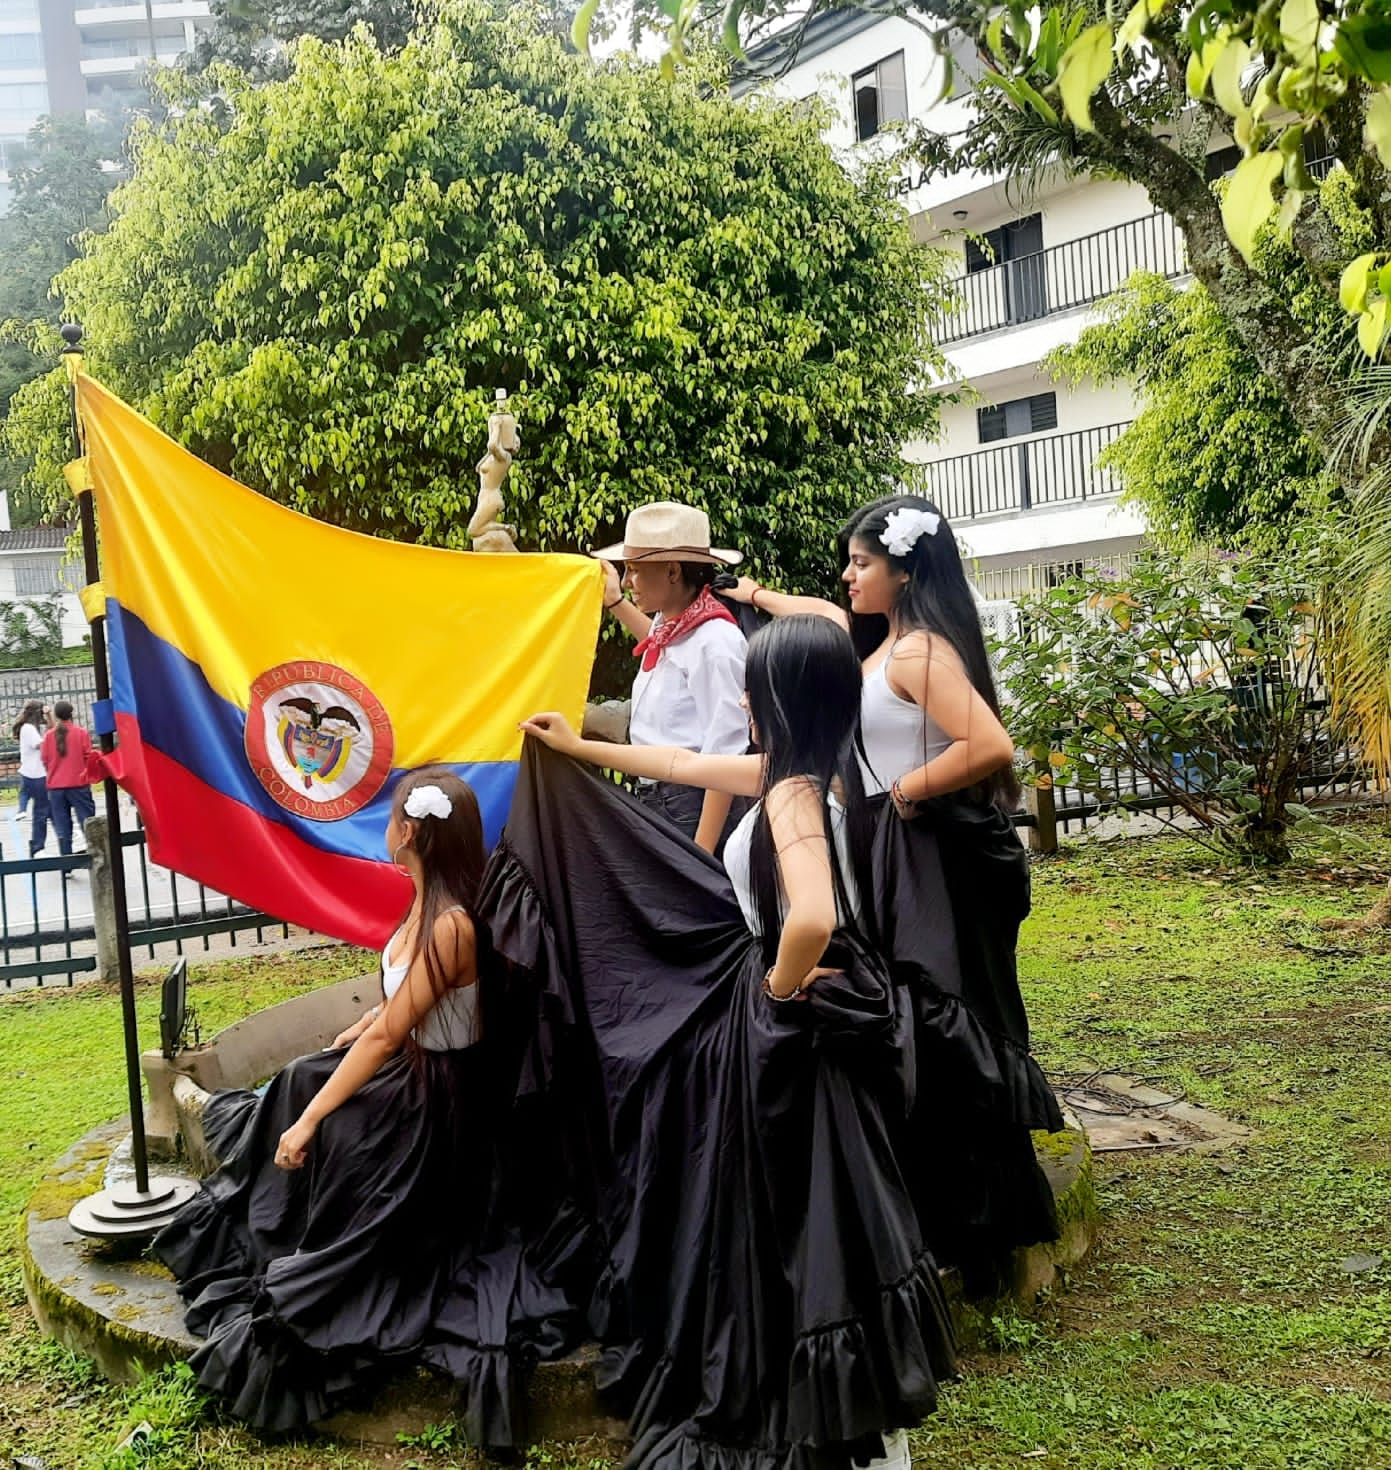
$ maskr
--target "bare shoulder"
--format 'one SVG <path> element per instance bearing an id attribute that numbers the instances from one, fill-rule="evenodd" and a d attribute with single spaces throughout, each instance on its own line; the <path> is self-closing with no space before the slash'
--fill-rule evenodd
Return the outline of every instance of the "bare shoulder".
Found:
<path id="1" fill-rule="evenodd" d="M 897 641 L 889 655 L 890 668 L 921 668 L 929 664 L 963 671 L 964 666 L 960 656 L 948 639 L 931 633 L 923 629 L 915 629 L 906 633 Z"/>
<path id="2" fill-rule="evenodd" d="M 473 922 L 469 915 L 461 909 L 454 909 L 439 915 L 435 921 L 432 935 L 436 952 L 447 967 L 459 971 L 471 968 L 476 954 L 476 934 Z"/>
<path id="3" fill-rule="evenodd" d="M 763 802 L 775 841 L 823 831 L 822 807 L 823 793 L 818 783 L 808 776 L 796 776 L 783 779 L 770 789 Z"/>

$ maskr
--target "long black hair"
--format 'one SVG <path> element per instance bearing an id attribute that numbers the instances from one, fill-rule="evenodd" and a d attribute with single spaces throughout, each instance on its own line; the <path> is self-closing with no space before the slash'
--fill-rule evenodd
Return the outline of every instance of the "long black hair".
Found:
<path id="1" fill-rule="evenodd" d="M 797 615 L 777 620 L 758 630 L 748 642 L 745 669 L 750 712 L 764 760 L 763 795 L 788 778 L 807 778 L 818 788 L 838 904 L 846 918 L 855 911 L 849 880 L 853 879 L 866 917 L 871 909 L 868 864 L 871 828 L 856 751 L 862 683 L 860 664 L 848 635 L 831 621 L 820 617 Z M 782 900 L 775 849 L 764 802 L 756 820 L 750 848 L 750 874 L 766 956 L 771 964 L 782 923 Z M 832 819 L 831 796 L 835 790 L 844 809 L 851 862 L 851 873 L 843 873 Z"/>
<path id="2" fill-rule="evenodd" d="M 932 501 L 917 495 L 902 493 L 879 498 L 856 511 L 841 529 L 839 540 L 842 566 L 849 559 L 851 540 L 860 541 L 871 553 L 886 557 L 892 569 L 908 573 L 894 609 L 900 630 L 920 630 L 944 639 L 956 652 L 974 688 L 998 719 L 1001 711 L 977 607 L 950 524 Z M 940 518 L 935 534 L 921 533 L 904 556 L 893 555 L 882 542 L 891 513 L 903 510 L 921 511 Z M 880 614 L 859 614 L 851 607 L 849 623 L 856 654 L 863 660 L 883 643 L 889 632 L 888 618 Z M 1017 808 L 1021 789 L 1011 764 L 1007 765 L 981 783 L 989 797 L 1009 812 Z"/>
<path id="3" fill-rule="evenodd" d="M 409 820 L 415 824 L 414 849 L 420 859 L 423 877 L 421 910 L 414 954 L 423 952 L 429 981 L 437 1002 L 448 991 L 453 977 L 448 973 L 435 942 L 435 926 L 444 911 L 457 906 L 463 910 L 474 926 L 476 947 L 481 958 L 485 937 L 474 913 L 485 856 L 482 817 L 473 789 L 446 766 L 413 769 L 400 779 L 393 794 L 392 812 L 398 823 Z M 409 817 L 405 810 L 408 795 L 421 786 L 437 786 L 449 800 L 450 816 Z M 403 926 L 411 912 L 408 907 L 402 921 Z"/>
<path id="4" fill-rule="evenodd" d="M 40 700 L 30 700 L 25 705 L 18 719 L 12 728 L 13 738 L 18 739 L 23 725 L 32 724 L 37 729 L 42 729 L 44 722 L 44 706 Z"/>

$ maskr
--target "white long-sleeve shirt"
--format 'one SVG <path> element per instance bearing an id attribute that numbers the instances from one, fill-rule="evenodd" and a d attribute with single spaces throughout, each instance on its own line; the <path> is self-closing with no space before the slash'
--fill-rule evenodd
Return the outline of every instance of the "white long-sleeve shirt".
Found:
<path id="1" fill-rule="evenodd" d="M 19 737 L 20 757 L 19 774 L 32 779 L 43 779 L 46 774 L 40 753 L 43 733 L 30 722 L 21 726 Z"/>
<path id="2" fill-rule="evenodd" d="M 736 625 L 719 618 L 702 623 L 689 634 L 662 649 L 655 668 L 649 672 L 639 669 L 633 684 L 629 738 L 633 745 L 671 745 L 703 753 L 742 754 L 749 744 L 749 719 L 740 705 L 745 686 L 745 638 Z"/>

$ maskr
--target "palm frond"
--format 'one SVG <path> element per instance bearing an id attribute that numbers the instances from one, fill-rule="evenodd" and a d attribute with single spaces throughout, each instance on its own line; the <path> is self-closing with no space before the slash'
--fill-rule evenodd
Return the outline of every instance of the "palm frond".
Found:
<path id="1" fill-rule="evenodd" d="M 1391 366 L 1370 367 L 1348 386 L 1345 417 L 1334 454 L 1355 473 L 1356 488 L 1349 498 L 1341 535 L 1335 545 L 1321 612 L 1327 678 L 1336 714 L 1347 721 L 1364 756 L 1380 777 L 1391 775 L 1391 465 L 1374 461 L 1374 443 L 1391 413 Z"/>

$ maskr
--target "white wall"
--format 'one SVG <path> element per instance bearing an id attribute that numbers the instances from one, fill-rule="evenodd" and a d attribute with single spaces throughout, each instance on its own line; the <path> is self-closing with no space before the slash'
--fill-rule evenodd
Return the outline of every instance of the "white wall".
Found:
<path id="1" fill-rule="evenodd" d="M 1043 210 L 1043 235 L 1045 248 L 1065 243 L 1127 221 L 1141 218 L 1154 212 L 1154 207 L 1142 187 L 1123 181 L 1098 181 L 1074 188 L 1067 192 L 1048 195 Z"/>
<path id="2" fill-rule="evenodd" d="M 62 624 L 63 646 L 68 647 L 80 645 L 88 630 L 87 622 L 82 610 L 80 600 L 75 593 L 64 591 L 62 595 Z M 0 554 L 0 601 L 12 601 L 21 598 L 16 591 L 16 563 L 24 559 L 22 553 Z M 53 556 L 51 551 L 43 556 Z"/>
<path id="3" fill-rule="evenodd" d="M 940 64 L 929 42 L 918 28 L 902 18 L 890 16 L 803 62 L 799 62 L 768 86 L 772 96 L 798 100 L 818 95 L 836 108 L 836 121 L 823 135 L 830 146 L 846 151 L 857 146 L 851 102 L 850 78 L 900 50 L 904 52 L 909 115 L 918 119 L 927 113 L 940 88 Z"/>
<path id="4" fill-rule="evenodd" d="M 1147 529 L 1141 512 L 1111 499 L 1035 511 L 1023 516 L 962 523 L 955 527 L 966 554 L 982 559 L 982 566 L 1019 565 L 1041 561 L 1081 559 L 1133 548 Z"/>
<path id="5" fill-rule="evenodd" d="M 980 444 L 976 418 L 978 407 L 1052 390 L 1057 396 L 1058 427 L 1048 433 L 1065 433 L 1129 421 L 1136 413 L 1135 397 L 1128 385 L 1112 386 L 1085 384 L 1073 391 L 1037 373 L 1017 375 L 988 392 L 982 392 L 977 402 L 944 405 L 942 412 L 942 433 L 934 443 L 917 442 L 905 447 L 906 457 L 916 461 L 929 462 L 997 446 Z M 1037 436 L 1020 436 L 996 443 L 1014 443 Z"/>

